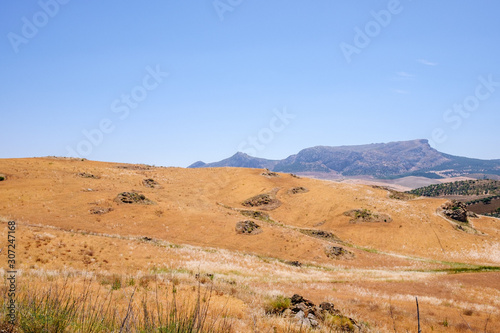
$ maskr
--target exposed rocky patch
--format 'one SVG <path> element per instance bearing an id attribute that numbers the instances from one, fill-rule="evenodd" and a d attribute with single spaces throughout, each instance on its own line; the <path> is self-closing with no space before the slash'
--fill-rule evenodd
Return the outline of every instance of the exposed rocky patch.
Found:
<path id="1" fill-rule="evenodd" d="M 250 220 L 245 220 L 247 221 L 241 221 L 236 223 L 236 225 L 235 229 L 238 234 L 244 234 L 253 235 L 261 233 L 262 231 L 261 227 L 256 223 Z"/>
<path id="2" fill-rule="evenodd" d="M 240 210 L 240 213 L 244 216 L 249 217 L 255 219 L 267 221 L 271 219 L 270 218 L 269 214 L 260 211 L 246 210 Z"/>
<path id="3" fill-rule="evenodd" d="M 112 209 L 114 208 L 106 207 L 94 207 L 92 208 L 88 211 L 92 214 L 100 215 L 108 213 L 114 210 Z"/>
<path id="4" fill-rule="evenodd" d="M 260 194 L 250 198 L 244 201 L 242 205 L 246 207 L 253 207 L 257 208 L 261 210 L 273 210 L 281 206 L 281 202 L 276 198 L 276 194 L 279 189 L 275 189 L 268 193 Z"/>
<path id="5" fill-rule="evenodd" d="M 100 176 L 97 176 L 90 173 L 85 172 L 81 172 L 77 174 L 79 177 L 86 178 L 96 179 L 100 179 Z"/>
<path id="6" fill-rule="evenodd" d="M 149 178 L 148 179 L 144 179 L 142 182 L 145 187 L 152 188 L 161 188 L 161 185 L 153 179 Z"/>
<path id="7" fill-rule="evenodd" d="M 284 317 L 293 318 L 303 327 L 316 329 L 325 328 L 336 331 L 340 329 L 342 332 L 361 332 L 361 326 L 353 319 L 342 315 L 340 311 L 336 310 L 333 303 L 322 302 L 319 306 L 297 294 L 295 294 L 290 298 L 285 298 L 276 302 L 266 310 L 267 313 L 280 315 Z"/>
<path id="8" fill-rule="evenodd" d="M 266 169 L 265 172 L 261 173 L 261 175 L 269 178 L 274 177 L 280 177 L 278 173 L 270 171 L 269 169 Z"/>
<path id="9" fill-rule="evenodd" d="M 336 259 L 353 259 L 355 255 L 351 252 L 342 247 L 336 246 L 329 246 L 325 248 L 325 253 L 329 258 Z"/>
<path id="10" fill-rule="evenodd" d="M 334 241 L 336 242 L 341 240 L 332 233 L 328 231 L 312 229 L 299 229 L 300 232 L 309 236 L 329 241 Z"/>
<path id="11" fill-rule="evenodd" d="M 294 187 L 288 190 L 289 195 L 290 194 L 296 194 L 309 192 L 309 190 L 307 188 L 303 187 Z"/>
<path id="12" fill-rule="evenodd" d="M 443 211 L 442 211 L 444 215 L 456 221 L 467 223 L 468 223 L 468 211 L 466 208 L 466 204 L 455 200 L 453 200 L 445 203 L 442 207 Z"/>
<path id="13" fill-rule="evenodd" d="M 130 204 L 143 204 L 147 205 L 154 204 L 154 202 L 146 198 L 143 194 L 139 194 L 135 192 L 121 192 L 115 199 L 115 201 L 119 203 Z"/>
<path id="14" fill-rule="evenodd" d="M 392 222 L 392 218 L 389 215 L 377 213 L 364 208 L 362 209 L 355 209 L 344 212 L 344 215 L 352 217 L 349 223 L 372 222 L 383 222 L 388 223 Z"/>

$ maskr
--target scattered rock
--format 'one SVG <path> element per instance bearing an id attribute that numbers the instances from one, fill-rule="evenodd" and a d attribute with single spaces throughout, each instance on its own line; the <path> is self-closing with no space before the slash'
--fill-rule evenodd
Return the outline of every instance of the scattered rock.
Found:
<path id="1" fill-rule="evenodd" d="M 348 222 L 352 223 L 365 222 L 383 222 L 388 223 L 392 222 L 392 218 L 389 215 L 377 213 L 364 208 L 362 209 L 355 209 L 344 212 L 344 215 L 352 217 L 352 219 Z"/>
<path id="2" fill-rule="evenodd" d="M 335 313 L 334 305 L 333 303 L 323 302 L 319 305 L 319 306 L 322 310 L 331 313 Z"/>
<path id="3" fill-rule="evenodd" d="M 115 201 L 119 203 L 132 204 L 143 204 L 147 205 L 154 204 L 154 202 L 146 198 L 143 194 L 139 194 L 135 192 L 121 192 L 115 199 Z"/>
<path id="4" fill-rule="evenodd" d="M 270 178 L 271 177 L 279 177 L 279 174 L 271 171 L 268 169 L 267 169 L 260 175 L 265 176 Z"/>
<path id="5" fill-rule="evenodd" d="M 452 219 L 460 222 L 464 222 L 467 223 L 468 221 L 467 216 L 468 216 L 466 207 L 465 203 L 464 203 L 454 200 L 446 202 L 442 207 L 443 211 L 443 214 Z"/>
<path id="6" fill-rule="evenodd" d="M 106 207 L 94 207 L 89 210 L 91 214 L 95 214 L 100 215 L 108 213 L 114 210 L 112 209 L 114 208 Z"/>
<path id="7" fill-rule="evenodd" d="M 336 310 L 333 303 L 324 302 L 317 306 L 312 302 L 297 294 L 294 294 L 289 300 L 289 307 L 275 307 L 274 311 L 268 313 L 280 315 L 287 318 L 294 318 L 301 326 L 313 328 L 320 328 L 324 325 L 327 329 L 340 328 L 344 331 L 350 332 L 359 331 L 359 326 L 355 320 L 351 318 L 342 315 L 340 311 Z M 288 303 L 286 302 L 280 302 L 280 305 Z"/>
<path id="8" fill-rule="evenodd" d="M 261 194 L 255 196 L 244 201 L 241 205 L 248 207 L 256 207 L 262 210 L 273 210 L 281 206 L 281 203 L 275 196 L 278 190 L 277 188 L 269 193 Z"/>
<path id="9" fill-rule="evenodd" d="M 153 179 L 149 178 L 150 179 L 144 179 L 142 182 L 145 187 L 152 188 L 161 188 L 161 185 Z"/>
<path id="10" fill-rule="evenodd" d="M 100 177 L 92 174 L 90 173 L 82 172 L 77 174 L 80 177 L 85 178 L 100 179 Z"/>
<path id="11" fill-rule="evenodd" d="M 148 241 L 152 241 L 153 239 L 153 238 L 145 236 L 141 238 L 143 239 L 141 240 Z"/>
<path id="12" fill-rule="evenodd" d="M 309 190 L 307 188 L 303 187 L 295 187 L 288 190 L 289 195 L 290 194 L 296 194 L 309 192 Z"/>
<path id="13" fill-rule="evenodd" d="M 301 233 L 317 238 L 326 240 L 331 241 L 340 241 L 340 239 L 330 232 L 322 230 L 310 229 L 298 229 Z"/>
<path id="14" fill-rule="evenodd" d="M 258 211 L 246 210 L 240 210 L 240 213 L 245 216 L 255 219 L 262 220 L 270 220 L 270 218 L 269 214 L 262 212 Z"/>
<path id="15" fill-rule="evenodd" d="M 302 178 L 296 175 L 297 174 L 290 173 L 290 177 L 291 176 L 295 178 L 301 179 Z"/>
<path id="16" fill-rule="evenodd" d="M 2 181 L 6 180 L 6 176 L 4 174 L 0 174 L 0 181 Z"/>
<path id="17" fill-rule="evenodd" d="M 347 250 L 342 247 L 336 246 L 329 246 L 325 248 L 325 253 L 329 258 L 336 259 L 350 259 L 354 258 L 354 253 L 351 252 Z"/>
<path id="18" fill-rule="evenodd" d="M 258 234 L 262 232 L 262 230 L 260 226 L 254 222 L 249 220 L 245 220 L 247 221 L 243 221 L 237 222 L 235 229 L 238 234 L 246 234 L 253 235 Z"/>

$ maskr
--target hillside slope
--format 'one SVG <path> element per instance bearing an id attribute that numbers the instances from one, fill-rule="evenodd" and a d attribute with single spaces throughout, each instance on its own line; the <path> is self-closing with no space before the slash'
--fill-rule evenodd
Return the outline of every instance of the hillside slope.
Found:
<path id="1" fill-rule="evenodd" d="M 335 307 L 362 324 L 364 332 L 389 332 L 393 324 L 389 311 L 389 306 L 397 317 L 398 330 L 411 330 L 415 324 L 414 296 L 418 295 L 425 316 L 424 329 L 438 331 L 446 317 L 449 322 L 448 332 L 461 332 L 461 313 L 474 313 L 466 319 L 474 329 L 482 331 L 486 320 L 491 317 L 488 329 L 498 329 L 500 291 L 498 267 L 500 263 L 500 226 L 497 219 L 485 217 L 470 220 L 471 232 L 466 232 L 437 212 L 446 199 L 412 198 L 379 188 L 311 179 L 260 169 L 236 168 L 168 168 L 57 158 L 32 158 L 28 159 L 0 159 L 0 172 L 5 178 L 0 184 L 0 222 L 3 247 L 7 238 L 7 221 L 16 221 L 20 286 L 28 280 L 47 285 L 56 280 L 83 280 L 93 275 L 99 288 L 111 288 L 110 278 L 121 280 L 117 300 L 127 300 L 135 289 L 134 281 L 142 281 L 138 288 L 145 293 L 150 293 L 156 280 L 161 288 L 172 287 L 190 294 L 200 285 L 213 291 L 217 306 L 232 306 L 227 316 L 236 324 L 235 332 L 249 332 L 256 325 L 259 331 L 268 331 L 277 326 L 277 332 L 290 332 L 285 321 L 262 311 L 269 299 L 278 295 L 292 296 L 296 292 L 318 304 L 325 301 L 335 302 Z M 259 227 L 248 224 L 238 227 L 243 221 L 251 221 Z M 5 263 L 8 255 L 3 250 L 0 256 Z"/>

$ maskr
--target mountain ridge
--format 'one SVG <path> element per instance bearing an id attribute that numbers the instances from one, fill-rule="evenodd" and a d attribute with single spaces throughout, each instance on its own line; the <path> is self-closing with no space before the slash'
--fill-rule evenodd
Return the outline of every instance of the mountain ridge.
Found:
<path id="1" fill-rule="evenodd" d="M 397 178 L 409 176 L 421 176 L 429 178 L 440 178 L 462 176 L 474 176 L 478 177 L 491 176 L 500 176 L 500 159 L 490 160 L 484 160 L 451 155 L 443 153 L 431 147 L 427 139 L 416 139 L 418 140 L 399 141 L 347 146 L 316 146 L 300 150 L 297 154 L 293 154 L 282 160 L 273 160 L 253 157 L 241 152 L 218 162 L 206 163 L 199 161 L 192 164 L 187 168 L 214 167 L 230 167 L 265 168 L 277 172 L 302 173 L 313 172 L 318 173 L 320 178 L 333 175 L 346 176 L 372 176 L 376 178 Z"/>

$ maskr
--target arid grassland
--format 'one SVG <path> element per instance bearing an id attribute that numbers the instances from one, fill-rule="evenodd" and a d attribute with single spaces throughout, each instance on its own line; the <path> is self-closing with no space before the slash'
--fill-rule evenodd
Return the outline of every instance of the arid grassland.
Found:
<path id="1" fill-rule="evenodd" d="M 260 169 L 226 168 L 185 169 L 109 163 L 59 158 L 0 159 L 0 249 L 0 265 L 4 283 L 1 288 L 2 313 L 0 330 L 21 332 L 417 332 L 416 296 L 418 300 L 422 332 L 500 332 L 500 219 L 469 215 L 466 222 L 453 220 L 447 212 L 458 210 L 446 205 L 447 200 L 411 196 L 375 187 L 318 180 Z M 9 326 L 9 272 L 8 259 L 9 221 L 15 221 L 16 323 Z"/>

